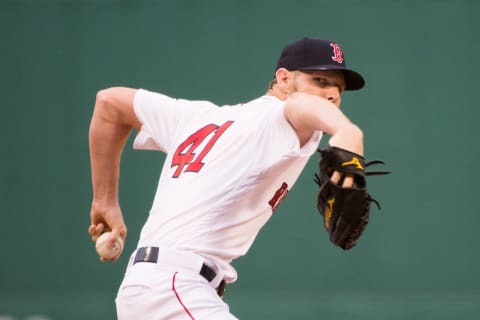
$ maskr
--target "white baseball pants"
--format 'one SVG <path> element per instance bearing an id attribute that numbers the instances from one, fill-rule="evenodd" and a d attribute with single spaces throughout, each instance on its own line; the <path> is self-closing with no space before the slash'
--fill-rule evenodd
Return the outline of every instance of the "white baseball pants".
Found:
<path id="1" fill-rule="evenodd" d="M 200 268 L 203 263 L 203 258 L 191 253 L 161 249 L 157 263 L 143 262 L 133 263 L 133 254 L 118 292 L 116 302 L 117 316 L 119 320 L 237 320 L 229 311 L 229 307 L 218 295 L 215 289 L 219 282 L 218 276 L 210 283 L 200 275 Z"/>

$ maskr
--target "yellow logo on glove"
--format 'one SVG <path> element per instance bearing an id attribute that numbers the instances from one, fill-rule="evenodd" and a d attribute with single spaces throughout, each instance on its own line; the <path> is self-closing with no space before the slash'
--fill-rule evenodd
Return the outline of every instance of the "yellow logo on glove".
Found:
<path id="1" fill-rule="evenodd" d="M 330 227 L 330 221 L 333 209 L 333 206 L 335 202 L 335 198 L 331 198 L 333 199 L 327 200 L 328 206 L 328 208 L 326 208 L 325 216 L 324 217 L 325 226 L 328 230 Z"/>
<path id="2" fill-rule="evenodd" d="M 344 162 L 340 165 L 344 166 L 353 165 L 357 167 L 357 169 L 362 170 L 364 170 L 364 168 L 361 164 L 357 157 L 353 157 L 351 161 L 345 162 Z"/>

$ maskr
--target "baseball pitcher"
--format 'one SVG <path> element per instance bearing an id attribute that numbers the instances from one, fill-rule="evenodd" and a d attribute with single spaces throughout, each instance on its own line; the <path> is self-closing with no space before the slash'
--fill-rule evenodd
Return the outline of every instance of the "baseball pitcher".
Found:
<path id="1" fill-rule="evenodd" d="M 286 46 L 282 51 L 266 94 L 246 103 L 218 107 L 209 101 L 194 101 L 176 98 L 148 90 L 118 87 L 98 91 L 89 133 L 93 194 L 89 232 L 94 242 L 107 231 L 125 241 L 127 233 L 118 197 L 121 152 L 130 133 L 136 130 L 133 148 L 163 151 L 166 155 L 149 215 L 141 231 L 136 249 L 132 252 L 116 300 L 118 319 L 178 319 L 215 320 L 236 319 L 222 298 L 225 285 L 236 281 L 237 273 L 232 264 L 233 260 L 247 253 L 258 233 L 291 190 L 310 157 L 317 152 L 322 135 L 329 134 L 328 147 L 322 151 L 317 182 L 320 186 L 318 208 L 323 217 L 323 223 L 333 243 L 344 249 L 350 249 L 356 244 L 368 221 L 370 204 L 373 200 L 366 190 L 363 132 L 339 110 L 343 91 L 362 89 L 365 81 L 360 74 L 346 67 L 345 58 L 340 45 L 334 42 L 315 38 L 302 38 Z M 118 259 L 121 249 L 111 258 L 100 257 L 104 261 Z"/>

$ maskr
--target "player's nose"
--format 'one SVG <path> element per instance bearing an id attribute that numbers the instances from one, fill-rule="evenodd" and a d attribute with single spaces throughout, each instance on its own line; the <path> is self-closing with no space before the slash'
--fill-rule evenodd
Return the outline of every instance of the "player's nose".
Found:
<path id="1" fill-rule="evenodd" d="M 340 92 L 338 88 L 336 87 L 332 87 L 327 90 L 325 97 L 327 99 L 331 102 L 337 105 L 339 105 L 340 101 Z"/>

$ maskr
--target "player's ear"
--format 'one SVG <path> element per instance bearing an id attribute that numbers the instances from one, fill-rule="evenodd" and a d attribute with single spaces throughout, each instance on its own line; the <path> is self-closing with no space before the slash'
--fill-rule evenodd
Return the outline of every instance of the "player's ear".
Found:
<path id="1" fill-rule="evenodd" d="M 278 84 L 282 86 L 289 85 L 290 81 L 291 81 L 292 75 L 290 71 L 284 68 L 280 68 L 275 72 L 275 76 Z"/>
<path id="2" fill-rule="evenodd" d="M 285 68 L 278 68 L 275 74 L 276 80 L 278 87 L 284 94 L 288 94 L 290 92 L 290 88 L 292 85 L 294 76 L 293 72 L 290 71 Z"/>

